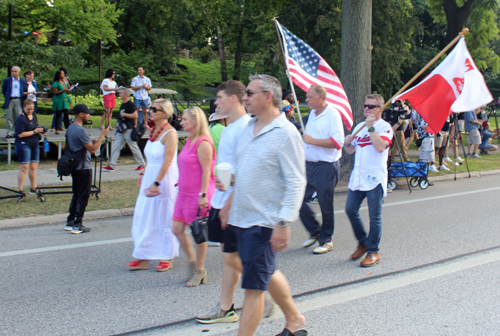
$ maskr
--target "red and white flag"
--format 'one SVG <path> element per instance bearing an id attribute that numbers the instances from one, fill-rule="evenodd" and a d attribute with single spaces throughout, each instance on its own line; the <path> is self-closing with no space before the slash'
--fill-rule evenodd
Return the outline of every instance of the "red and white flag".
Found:
<path id="1" fill-rule="evenodd" d="M 282 36 L 286 65 L 293 82 L 302 89 L 307 92 L 311 85 L 321 85 L 326 89 L 327 93 L 326 101 L 338 110 L 347 129 L 351 130 L 353 123 L 353 119 L 352 110 L 346 94 L 340 80 L 336 74 L 324 59 L 306 43 L 297 37 L 276 21 L 279 30 Z"/>
<path id="2" fill-rule="evenodd" d="M 476 66 L 467 48 L 464 37 L 462 37 L 449 55 L 442 61 L 440 65 L 425 78 L 422 82 L 398 96 L 394 100 L 406 99 L 428 124 L 432 130 L 437 131 L 441 130 L 450 112 L 461 112 L 470 111 L 487 104 L 493 100 L 492 96 L 481 73 Z"/>

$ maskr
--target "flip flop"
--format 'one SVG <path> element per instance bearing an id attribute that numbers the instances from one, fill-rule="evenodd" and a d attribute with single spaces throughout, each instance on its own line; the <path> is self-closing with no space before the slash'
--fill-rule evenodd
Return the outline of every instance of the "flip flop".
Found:
<path id="1" fill-rule="evenodd" d="M 308 336 L 308 332 L 305 330 L 298 330 L 294 333 L 292 333 L 287 329 L 285 328 L 282 332 L 282 333 L 275 335 L 278 336 Z"/>

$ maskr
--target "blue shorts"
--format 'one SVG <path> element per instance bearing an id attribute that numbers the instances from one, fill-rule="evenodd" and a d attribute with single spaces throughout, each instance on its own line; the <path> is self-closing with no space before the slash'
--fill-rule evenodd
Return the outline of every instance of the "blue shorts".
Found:
<path id="1" fill-rule="evenodd" d="M 136 108 L 148 108 L 148 99 L 144 99 L 144 100 L 134 98 L 134 103 Z"/>
<path id="2" fill-rule="evenodd" d="M 242 283 L 242 288 L 246 289 L 266 291 L 268 287 L 271 277 L 275 270 L 276 264 L 276 254 L 273 250 L 270 242 L 273 230 L 269 228 L 258 226 L 254 226 L 249 228 L 237 228 L 238 249 L 243 266 Z"/>
<path id="3" fill-rule="evenodd" d="M 26 164 L 32 162 L 39 162 L 40 152 L 39 148 L 38 146 L 34 147 L 31 147 L 25 144 L 21 143 L 15 143 L 15 150 L 19 160 L 20 164 Z"/>

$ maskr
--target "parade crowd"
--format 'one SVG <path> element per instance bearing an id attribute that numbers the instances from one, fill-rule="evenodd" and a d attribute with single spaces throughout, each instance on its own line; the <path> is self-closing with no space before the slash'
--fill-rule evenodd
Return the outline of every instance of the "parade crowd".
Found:
<path id="1" fill-rule="evenodd" d="M 425 121 L 416 113 L 410 120 L 400 119 L 393 125 L 382 119 L 383 97 L 377 94 L 365 95 L 364 119 L 346 136 L 340 113 L 326 101 L 326 88 L 313 84 L 307 92 L 306 101 L 311 110 L 302 127 L 294 118 L 292 105 L 296 103 L 291 91 L 283 91 L 278 80 L 268 75 L 254 75 L 247 86 L 238 81 L 225 81 L 216 90 L 216 112 L 207 119 L 202 109 L 194 106 L 183 111 L 181 126 L 189 135 L 179 154 L 177 132 L 170 122 L 174 114 L 173 104 L 167 99 L 150 100 L 151 80 L 144 76 L 145 69 L 139 66 L 138 75 L 132 79 L 133 102 L 128 88 L 119 87 L 114 80 L 115 72 L 110 68 L 101 86 L 106 113 L 102 117 L 100 138 L 93 142 L 84 126 L 93 112 L 81 103 L 73 107 L 74 122 L 69 125 L 69 111 L 72 105 L 68 93 L 73 88 L 68 81 L 64 67 L 57 71 L 52 82 L 54 119 L 51 129 L 56 133 L 66 129 L 66 150 L 76 162 L 71 173 L 73 192 L 65 230 L 77 234 L 91 231 L 82 222 L 90 193 L 92 169 L 90 160 L 108 134 L 117 92 L 122 102 L 116 126 L 116 140 L 107 171 L 114 171 L 123 145 L 127 143 L 139 165 L 138 195 L 132 224 L 133 258 L 126 266 L 129 270 L 146 270 L 155 259 L 158 272 L 171 270 L 180 248 L 187 257 L 186 274 L 185 287 L 195 287 L 208 282 L 209 271 L 204 266 L 208 241 L 220 244 L 224 265 L 221 279 L 222 287 L 219 300 L 211 310 L 197 314 L 196 319 L 199 323 L 240 322 L 239 335 L 253 335 L 261 319 L 272 315 L 279 305 L 287 321 L 280 335 L 307 335 L 307 331 L 300 329 L 306 320 L 293 301 L 287 279 L 276 267 L 277 253 L 289 247 L 291 224 L 299 218 L 310 236 L 302 245 L 303 249 L 315 246 L 312 252 L 320 256 L 332 250 L 335 225 L 334 210 L 334 193 L 339 177 L 341 152 L 355 156 L 345 207 L 357 244 L 349 259 L 361 260 L 360 267 L 371 267 L 380 262 L 379 246 L 382 233 L 382 202 L 387 193 L 387 164 L 394 134 L 403 160 L 407 161 L 405 133 L 421 142 L 420 159 L 429 163 L 429 171 L 438 171 L 434 164 L 438 153 L 438 168 L 446 169 L 449 133 L 459 124 L 448 121 L 438 137 L 428 133 Z M 2 85 L 7 115 L 7 138 L 15 137 L 15 149 L 20 161 L 19 188 L 23 185 L 29 170 L 30 191 L 35 192 L 40 135 L 48 131 L 38 125 L 36 117 L 38 88 L 31 71 L 25 72 L 26 80 L 19 77 L 21 70 L 13 66 L 11 75 Z M 492 138 L 497 134 L 475 132 L 482 123 L 480 111 L 465 114 L 464 124 L 469 134 L 469 153 L 472 158 L 495 147 L 482 137 Z M 144 158 L 136 142 L 131 138 L 132 130 L 141 123 L 151 131 L 144 151 Z M 234 294 L 240 280 L 246 292 L 241 317 L 234 310 Z M 360 215 L 361 204 L 366 197 L 369 210 L 369 226 L 365 226 Z M 321 220 L 317 219 L 311 200 L 319 204 Z M 205 226 L 208 230 L 207 236 L 193 229 Z M 458 152 L 455 138 L 452 151 Z M 230 178 L 221 178 L 229 172 Z M 190 225 L 192 234 L 185 229 Z M 460 158 L 455 154 L 457 165 Z"/>

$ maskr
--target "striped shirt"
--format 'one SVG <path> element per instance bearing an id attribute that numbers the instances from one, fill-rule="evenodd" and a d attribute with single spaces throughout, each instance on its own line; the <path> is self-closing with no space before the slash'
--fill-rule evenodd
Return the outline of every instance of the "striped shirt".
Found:
<path id="1" fill-rule="evenodd" d="M 281 114 L 254 137 L 253 133 L 257 117 L 252 119 L 243 130 L 237 146 L 236 153 L 235 181 L 231 208 L 228 222 L 234 226 L 245 228 L 256 226 L 272 228 L 281 220 L 288 222 L 296 221 L 303 200 L 306 183 L 305 172 L 305 160 L 301 136 L 295 127 Z"/>

